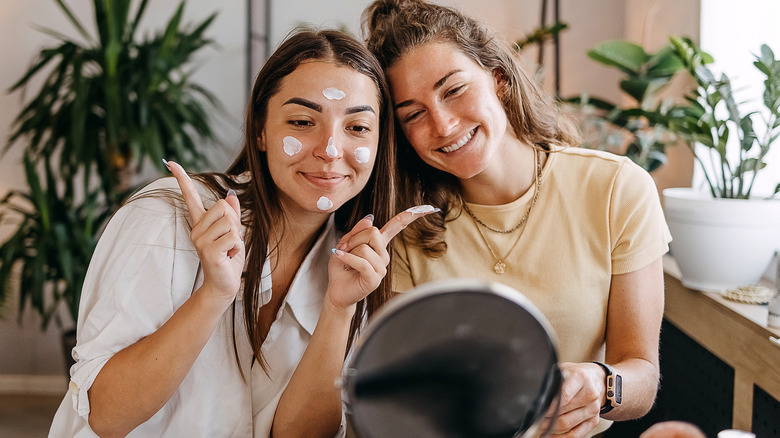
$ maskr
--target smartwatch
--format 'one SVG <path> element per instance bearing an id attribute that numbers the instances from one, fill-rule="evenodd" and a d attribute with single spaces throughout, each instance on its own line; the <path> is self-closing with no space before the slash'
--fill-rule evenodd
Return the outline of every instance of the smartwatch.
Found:
<path id="1" fill-rule="evenodd" d="M 594 361 L 591 363 L 595 363 L 604 369 L 606 374 L 605 387 L 606 400 L 600 411 L 600 415 L 606 414 L 622 403 L 622 377 L 610 366 L 604 363 Z"/>

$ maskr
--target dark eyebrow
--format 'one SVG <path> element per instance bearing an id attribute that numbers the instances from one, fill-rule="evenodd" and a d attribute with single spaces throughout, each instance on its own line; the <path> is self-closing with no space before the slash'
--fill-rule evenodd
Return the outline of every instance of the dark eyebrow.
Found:
<path id="1" fill-rule="evenodd" d="M 348 108 L 345 112 L 345 114 L 353 114 L 366 111 L 376 114 L 373 108 L 369 105 L 358 105 L 360 106 L 356 106 Z"/>
<path id="2" fill-rule="evenodd" d="M 461 71 L 456 69 L 451 71 L 446 74 L 435 83 L 433 87 L 434 91 L 441 87 L 447 80 L 452 75 Z M 411 105 L 414 100 L 410 99 L 397 104 L 394 107 L 396 110 L 403 107 Z"/>
<path id="3" fill-rule="evenodd" d="M 283 105 L 291 104 L 295 104 L 303 106 L 311 109 L 318 112 L 322 112 L 322 106 L 314 102 L 310 101 L 306 99 L 294 97 L 286 101 Z"/>

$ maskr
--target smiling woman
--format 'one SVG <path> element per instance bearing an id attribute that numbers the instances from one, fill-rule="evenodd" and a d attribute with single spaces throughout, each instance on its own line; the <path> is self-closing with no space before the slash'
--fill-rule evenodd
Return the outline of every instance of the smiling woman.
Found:
<path id="1" fill-rule="evenodd" d="M 188 175 L 176 162 L 165 162 L 174 177 L 156 181 L 133 197 L 110 221 L 98 245 L 85 282 L 69 392 L 55 416 L 50 437 L 135 436 L 332 436 L 345 433 L 339 389 L 332 384 L 363 321 L 388 299 L 390 288 L 384 277 L 389 269 L 388 241 L 421 213 L 405 212 L 390 221 L 394 201 L 391 189 L 394 158 L 390 100 L 379 63 L 359 42 L 337 31 L 298 31 L 283 43 L 258 74 L 246 116 L 244 148 L 232 166 L 223 174 Z M 379 230 L 373 223 L 388 224 Z"/>
<path id="2" fill-rule="evenodd" d="M 668 249 L 669 236 L 654 183 L 648 174 L 625 157 L 580 148 L 568 122 L 515 59 L 516 53 L 499 34 L 455 9 L 420 0 L 376 0 L 363 12 L 368 44 L 387 72 L 398 122 L 403 134 L 398 140 L 400 205 L 410 202 L 440 205 L 445 215 L 429 215 L 411 226 L 395 244 L 394 289 L 401 292 L 431 281 L 455 278 L 474 278 L 511 285 L 541 309 L 556 330 L 563 378 L 560 415 L 553 425 L 552 434 L 576 437 L 592 436 L 605 430 L 611 421 L 641 417 L 652 406 L 658 382 L 658 339 L 663 310 L 663 277 L 661 257 Z"/>

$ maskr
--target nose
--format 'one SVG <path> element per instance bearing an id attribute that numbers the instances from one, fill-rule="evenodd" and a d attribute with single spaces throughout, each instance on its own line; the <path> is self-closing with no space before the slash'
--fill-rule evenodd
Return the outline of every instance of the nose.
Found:
<path id="1" fill-rule="evenodd" d="M 327 140 L 323 139 L 320 143 L 314 150 L 315 157 L 325 161 L 335 161 L 343 157 L 343 148 L 340 144 L 339 137 L 332 132 L 328 134 Z"/>
<path id="2" fill-rule="evenodd" d="M 443 137 L 449 136 L 453 131 L 457 125 L 457 118 L 448 110 L 440 106 L 429 109 L 430 116 L 435 133 L 440 136 Z"/>

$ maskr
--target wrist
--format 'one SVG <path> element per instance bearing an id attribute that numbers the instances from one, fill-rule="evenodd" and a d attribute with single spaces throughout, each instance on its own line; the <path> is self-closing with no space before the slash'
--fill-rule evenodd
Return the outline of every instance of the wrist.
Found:
<path id="1" fill-rule="evenodd" d="M 323 313 L 327 313 L 337 318 L 351 320 L 356 310 L 356 303 L 351 304 L 346 306 L 338 304 L 332 300 L 329 293 L 326 293 L 321 312 Z"/>
<path id="2" fill-rule="evenodd" d="M 200 288 L 195 291 L 190 299 L 194 301 L 200 307 L 205 311 L 210 313 L 212 312 L 216 315 L 221 315 L 233 302 L 235 298 L 227 299 L 222 295 L 206 284 L 203 284 Z"/>
<path id="3" fill-rule="evenodd" d="M 593 361 L 593 363 L 599 366 L 603 371 L 605 376 L 604 381 L 604 390 L 600 412 L 600 416 L 606 414 L 622 404 L 622 376 L 613 368 L 605 363 Z"/>

